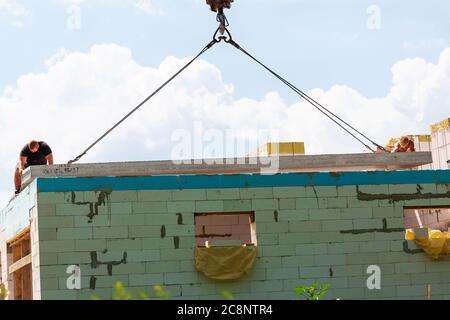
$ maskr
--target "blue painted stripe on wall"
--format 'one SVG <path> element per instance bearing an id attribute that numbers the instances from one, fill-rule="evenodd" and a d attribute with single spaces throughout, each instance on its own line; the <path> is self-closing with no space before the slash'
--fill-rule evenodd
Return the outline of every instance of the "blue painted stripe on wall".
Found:
<path id="1" fill-rule="evenodd" d="M 425 184 L 430 183 L 445 184 L 450 183 L 450 170 L 427 171 L 385 171 L 363 172 L 319 173 L 294 173 L 271 175 L 198 175 L 164 176 L 126 177 L 91 177 L 39 178 L 37 182 L 38 192 L 47 192 L 86 191 L 98 189 L 109 188 L 115 190 L 153 190 L 176 189 L 238 188 L 246 188 L 304 186 L 333 186 L 356 185 L 403 184 Z"/>

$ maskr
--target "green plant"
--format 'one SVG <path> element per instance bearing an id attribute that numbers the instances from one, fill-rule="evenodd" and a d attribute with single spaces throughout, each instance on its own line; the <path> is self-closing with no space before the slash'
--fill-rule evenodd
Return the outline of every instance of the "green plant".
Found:
<path id="1" fill-rule="evenodd" d="M 114 290 L 112 294 L 112 300 L 134 300 L 138 299 L 145 300 L 151 300 L 150 296 L 146 292 L 142 291 L 133 292 L 126 289 L 121 282 L 116 282 L 114 286 Z M 153 288 L 156 298 L 160 300 L 166 299 L 170 299 L 170 292 L 161 286 L 155 285 Z M 91 296 L 91 300 L 101 300 L 100 296 L 95 295 Z"/>
<path id="2" fill-rule="evenodd" d="M 9 293 L 7 289 L 6 290 L 6 286 L 2 283 L 0 283 L 0 300 L 5 300 L 8 296 Z"/>
<path id="3" fill-rule="evenodd" d="M 152 299 L 150 295 L 143 291 L 129 291 L 125 288 L 121 282 L 116 282 L 113 289 L 112 298 L 114 300 L 134 300 L 139 299 L 144 300 L 148 300 Z M 152 287 L 154 292 L 155 298 L 153 299 L 163 300 L 170 299 L 171 295 L 169 291 L 162 286 L 156 285 Z M 236 300 L 235 296 L 230 292 L 225 290 L 219 291 L 224 297 L 225 299 L 230 300 Z M 91 300 L 101 300 L 102 298 L 96 295 L 91 296 Z"/>
<path id="4" fill-rule="evenodd" d="M 158 299 L 166 300 L 171 298 L 170 292 L 165 289 L 164 287 L 158 285 L 152 286 L 157 298 Z"/>
<path id="5" fill-rule="evenodd" d="M 320 284 L 316 282 L 309 286 L 301 286 L 297 287 L 293 290 L 295 294 L 300 295 L 306 298 L 306 300 L 320 300 L 324 297 L 327 292 L 327 291 L 330 286 L 329 284 L 320 285 Z"/>
<path id="6" fill-rule="evenodd" d="M 236 300 L 235 296 L 230 292 L 225 290 L 220 291 L 220 293 L 228 300 Z"/>
<path id="7" fill-rule="evenodd" d="M 132 300 L 133 298 L 133 297 L 132 293 L 127 291 L 121 282 L 116 282 L 114 286 L 114 292 L 112 296 L 112 299 L 115 300 Z"/>

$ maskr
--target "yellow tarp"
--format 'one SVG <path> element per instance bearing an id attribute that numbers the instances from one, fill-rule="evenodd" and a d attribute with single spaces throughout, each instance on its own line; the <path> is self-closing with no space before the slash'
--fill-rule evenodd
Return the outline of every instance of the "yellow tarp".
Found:
<path id="1" fill-rule="evenodd" d="M 426 253 L 434 259 L 439 259 L 440 255 L 450 254 L 450 232 L 443 232 L 439 230 L 428 230 L 428 237 L 420 236 L 416 235 L 412 229 L 408 229 L 406 232 L 405 237 L 406 240 L 415 240 L 418 246 L 422 248 Z"/>
<path id="2" fill-rule="evenodd" d="M 226 246 L 224 247 L 197 247 L 195 250 L 195 259 L 197 271 L 202 272 L 206 277 L 217 280 L 232 280 L 240 278 L 251 270 L 255 261 L 257 254 L 257 246 Z"/>

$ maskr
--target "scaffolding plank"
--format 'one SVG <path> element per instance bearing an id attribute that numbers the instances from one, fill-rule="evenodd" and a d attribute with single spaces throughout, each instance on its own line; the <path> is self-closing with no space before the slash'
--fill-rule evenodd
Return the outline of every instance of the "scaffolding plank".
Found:
<path id="1" fill-rule="evenodd" d="M 30 264 L 31 264 L 32 260 L 32 255 L 30 254 L 24 257 L 12 264 L 9 268 L 9 274 L 15 273 L 17 271 L 21 269 Z"/>

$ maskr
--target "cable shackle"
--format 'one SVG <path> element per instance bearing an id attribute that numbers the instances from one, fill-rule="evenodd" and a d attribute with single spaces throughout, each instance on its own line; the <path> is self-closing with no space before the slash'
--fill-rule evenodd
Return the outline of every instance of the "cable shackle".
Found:
<path id="1" fill-rule="evenodd" d="M 217 18 L 216 19 L 218 23 L 219 21 L 219 27 L 218 29 L 222 35 L 225 33 L 226 29 L 229 25 L 229 23 L 223 11 L 223 7 L 218 10 Z"/>
<path id="2" fill-rule="evenodd" d="M 215 41 L 215 43 L 219 43 L 219 42 L 223 41 L 227 43 L 234 43 L 233 39 L 232 41 L 232 36 L 228 29 L 226 28 L 222 31 L 219 26 L 215 32 L 213 36 L 213 41 Z M 219 33 L 223 35 L 219 36 Z"/>

